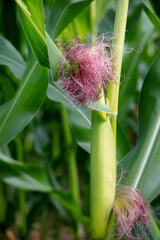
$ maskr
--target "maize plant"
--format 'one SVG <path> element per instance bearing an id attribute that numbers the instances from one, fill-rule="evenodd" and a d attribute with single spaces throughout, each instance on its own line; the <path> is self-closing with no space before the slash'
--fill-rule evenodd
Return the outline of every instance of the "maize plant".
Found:
<path id="1" fill-rule="evenodd" d="M 51 0 L 1 0 L 0 7 L 0 77 L 0 84 L 1 88 L 0 97 L 0 239 L 28 239 L 41 239 L 118 240 L 160 240 L 160 234 L 160 116 L 160 3 L 155 0 Z"/>

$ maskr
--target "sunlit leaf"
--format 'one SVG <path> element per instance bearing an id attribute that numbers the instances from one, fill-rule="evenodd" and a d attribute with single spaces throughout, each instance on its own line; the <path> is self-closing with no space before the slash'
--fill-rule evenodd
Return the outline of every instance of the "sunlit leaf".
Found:
<path id="1" fill-rule="evenodd" d="M 46 37 L 48 50 L 49 60 L 50 66 L 52 73 L 53 79 L 55 82 L 58 78 L 59 74 L 58 71 L 59 73 L 58 67 L 59 69 L 59 63 L 62 56 L 62 54 L 56 46 L 48 34 L 46 32 Z"/>
<path id="2" fill-rule="evenodd" d="M 15 0 L 17 3 L 19 7 L 19 12 L 21 23 L 23 27 L 26 36 L 29 42 L 36 57 L 40 64 L 46 67 L 49 67 L 48 57 L 48 53 L 47 48 L 45 36 L 44 22 L 43 9 L 42 1 L 40 0 L 29 1 L 25 0 Z"/>

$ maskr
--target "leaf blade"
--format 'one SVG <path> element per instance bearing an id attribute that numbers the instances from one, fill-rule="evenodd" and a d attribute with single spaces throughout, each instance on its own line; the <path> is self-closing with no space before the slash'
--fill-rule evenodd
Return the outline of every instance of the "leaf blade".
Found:
<path id="1" fill-rule="evenodd" d="M 38 0 L 33 1 L 21 0 L 16 0 L 17 5 L 18 3 L 19 9 L 19 14 L 22 26 L 29 43 L 37 59 L 42 66 L 49 67 L 48 54 L 46 41 L 45 34 L 44 22 L 43 9 L 42 1 Z"/>
<path id="2" fill-rule="evenodd" d="M 145 1 L 143 4 L 143 8 L 146 14 L 150 20 L 154 25 L 160 37 L 160 20 L 157 16 L 152 10 L 152 9 L 145 4 Z"/>
<path id="3" fill-rule="evenodd" d="M 22 163 L 15 160 L 0 152 L 0 167 L 1 165 L 0 172 L 0 178 L 2 178 L 6 183 L 11 185 L 15 187 L 21 188 L 27 190 L 36 191 L 47 192 L 52 190 L 52 186 L 51 185 L 44 169 L 34 164 Z"/>
<path id="4" fill-rule="evenodd" d="M 78 0 L 74 1 L 70 0 L 62 0 L 64 1 L 55 0 L 53 6 L 51 10 L 51 14 L 50 14 L 46 27 L 46 29 L 49 35 L 53 37 L 55 39 L 70 22 L 86 7 L 93 1 L 91 0 Z M 58 18 L 58 22 L 57 20 Z"/>
<path id="5" fill-rule="evenodd" d="M 144 194 L 149 201 L 153 200 L 159 193 L 160 186 L 159 181 L 157 177 L 160 171 L 159 160 L 160 148 L 159 144 L 160 138 L 160 112 L 159 108 L 160 102 L 159 96 L 160 88 L 160 81 L 159 77 L 160 73 L 159 67 L 160 61 L 160 53 L 154 62 L 151 67 L 145 79 L 142 89 L 139 105 L 139 127 L 137 144 L 135 148 L 124 158 L 120 164 L 120 167 L 128 171 L 128 173 L 125 177 L 128 184 L 141 189 Z M 125 180 L 123 178 L 122 183 L 125 184 Z M 151 81 L 152 78 L 155 81 Z"/>
<path id="6" fill-rule="evenodd" d="M 19 53 L 9 41 L 1 36 L 0 37 L 0 64 L 8 66 L 14 75 L 19 79 L 21 79 L 25 70 L 26 66 L 26 62 L 24 61 L 22 57 Z"/>
<path id="7" fill-rule="evenodd" d="M 24 74 L 23 78 L 15 95 L 13 99 L 7 104 L 1 106 L 2 112 L 0 112 L 0 136 L 1 134 L 0 143 L 0 147 L 4 146 L 16 136 L 32 119 L 41 105 L 44 99 L 46 92 L 48 84 L 48 75 L 47 70 L 43 68 L 33 59 L 28 66 Z"/>

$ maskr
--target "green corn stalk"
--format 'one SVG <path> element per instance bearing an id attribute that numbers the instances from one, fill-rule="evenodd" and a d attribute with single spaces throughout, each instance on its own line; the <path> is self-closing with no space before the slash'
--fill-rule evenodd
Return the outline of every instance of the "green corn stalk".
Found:
<path id="1" fill-rule="evenodd" d="M 116 129 L 117 117 L 106 116 L 106 114 L 95 111 L 92 111 L 92 123 L 91 130 L 92 134 L 91 139 L 91 198 L 90 207 L 91 223 L 90 227 L 91 237 L 94 239 L 104 239 L 106 235 L 108 226 L 108 222 L 111 210 L 114 202 L 116 187 L 116 170 L 117 166 L 116 161 Z M 126 23 L 128 7 L 129 0 L 117 0 L 117 8 L 115 21 L 114 34 L 115 38 L 113 42 L 113 46 L 116 46 L 114 50 L 115 54 L 116 76 L 117 83 L 115 84 L 110 83 L 108 87 L 107 96 L 108 100 L 107 107 L 109 107 L 111 111 L 116 112 L 118 111 L 118 103 L 119 87 L 121 68 L 122 59 L 124 42 Z M 103 95 L 99 101 L 105 106 L 105 98 Z"/>
<path id="2" fill-rule="evenodd" d="M 115 148 L 114 133 L 110 121 L 110 117 L 106 117 L 106 121 L 98 112 L 94 111 L 92 113 L 92 135 L 91 139 L 92 143 L 91 152 L 91 234 L 92 238 L 97 239 L 102 239 L 105 237 L 107 229 L 107 224 L 110 210 L 111 210 L 115 195 L 116 179 L 116 167 Z"/>
<path id="3" fill-rule="evenodd" d="M 65 135 L 64 133 L 65 140 L 67 147 L 70 151 L 69 150 L 68 158 L 69 176 L 71 192 L 74 199 L 77 204 L 78 206 L 79 204 L 80 199 L 79 192 L 78 175 L 78 173 L 76 161 L 76 152 L 74 148 L 73 150 L 73 139 L 71 131 L 69 124 L 67 113 L 66 109 L 64 105 L 61 105 L 61 110 L 62 124 L 63 128 Z"/>

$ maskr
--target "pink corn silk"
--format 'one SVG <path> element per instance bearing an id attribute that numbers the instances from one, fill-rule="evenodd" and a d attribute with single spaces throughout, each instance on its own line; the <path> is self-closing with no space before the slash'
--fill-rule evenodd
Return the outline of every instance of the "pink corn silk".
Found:
<path id="1" fill-rule="evenodd" d="M 119 186 L 117 189 L 115 202 L 113 207 L 113 211 L 115 216 L 116 227 L 114 235 L 118 240 L 126 238 L 126 239 L 135 240 L 141 240 L 144 235 L 145 230 L 150 226 L 150 222 L 149 218 L 150 212 L 150 207 L 149 203 L 144 200 L 141 191 L 137 189 L 135 190 L 128 186 Z M 141 233 L 138 237 L 138 230 L 142 230 L 142 235 Z M 134 236 L 133 234 L 134 231 Z"/>
<path id="2" fill-rule="evenodd" d="M 112 81 L 115 82 L 114 65 L 112 61 L 112 51 L 111 47 L 108 43 L 104 43 L 101 41 L 94 42 L 90 47 L 85 43 L 79 41 L 81 40 L 77 37 L 72 39 L 73 40 L 68 43 L 60 45 L 63 49 L 63 56 L 60 63 L 61 73 L 61 78 L 62 88 L 71 99 L 75 105 L 86 106 L 90 103 L 97 101 L 100 97 L 103 89 L 107 89 L 107 83 Z"/>

